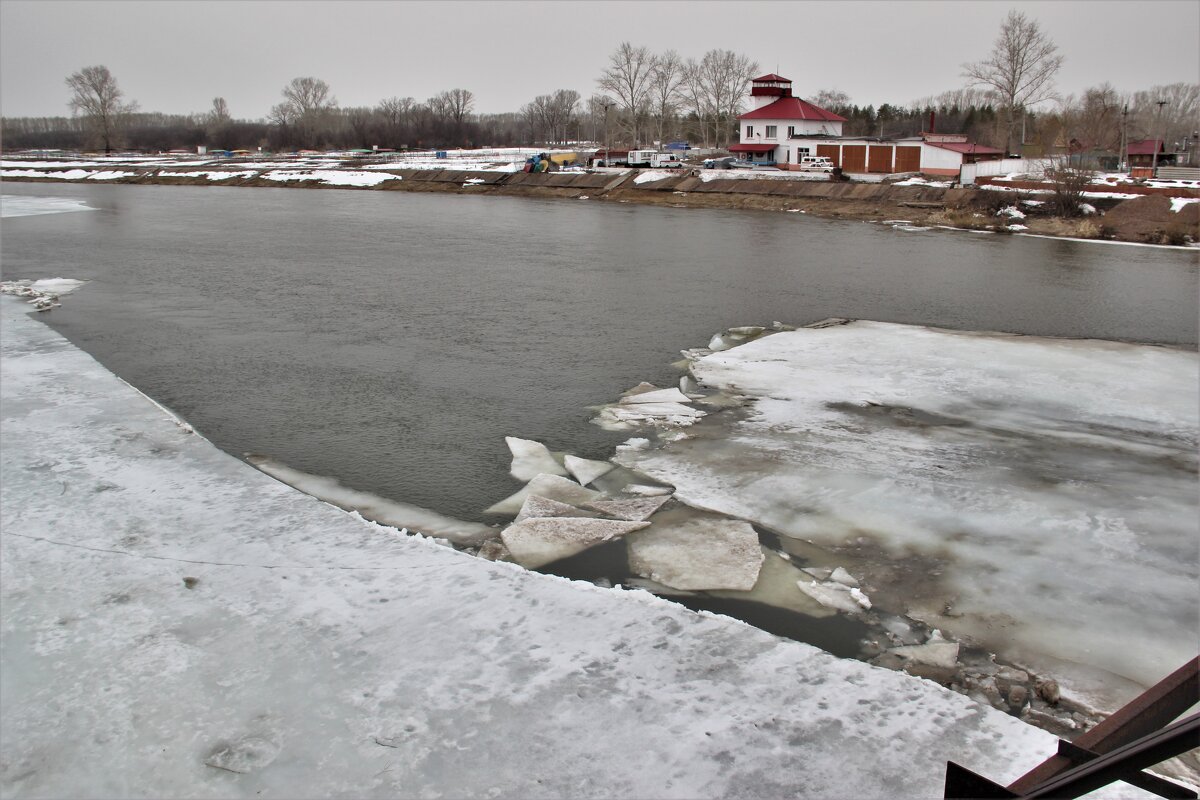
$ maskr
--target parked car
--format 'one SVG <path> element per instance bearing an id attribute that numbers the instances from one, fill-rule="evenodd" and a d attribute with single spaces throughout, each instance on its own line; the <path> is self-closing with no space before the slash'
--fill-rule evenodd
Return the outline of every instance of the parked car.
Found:
<path id="1" fill-rule="evenodd" d="M 811 171 L 832 173 L 835 167 L 830 158 L 822 156 L 806 156 L 801 158 L 799 165 L 800 171 Z"/>
<path id="2" fill-rule="evenodd" d="M 706 159 L 703 163 L 703 168 L 710 169 L 729 169 L 737 161 L 736 157 L 730 156 L 722 157 Z"/>

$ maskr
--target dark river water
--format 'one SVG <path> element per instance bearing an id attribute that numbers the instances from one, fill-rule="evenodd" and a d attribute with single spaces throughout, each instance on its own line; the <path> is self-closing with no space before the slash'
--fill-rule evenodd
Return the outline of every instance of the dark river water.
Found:
<path id="1" fill-rule="evenodd" d="M 520 486 L 507 475 L 506 435 L 535 439 L 586 458 L 606 458 L 624 437 L 590 425 L 591 407 L 644 380 L 672 386 L 680 349 L 705 345 L 720 328 L 780 321 L 798 325 L 837 316 L 971 329 L 1196 345 L 1198 266 L 1193 252 L 941 231 L 914 234 L 871 223 L 826 221 L 795 214 L 368 191 L 7 183 L 4 193 L 81 198 L 97 211 L 5 219 L 0 249 L 5 279 L 65 277 L 90 281 L 52 313 L 39 316 L 116 373 L 183 416 L 218 446 L 234 454 L 258 453 L 360 489 L 468 519 Z"/>

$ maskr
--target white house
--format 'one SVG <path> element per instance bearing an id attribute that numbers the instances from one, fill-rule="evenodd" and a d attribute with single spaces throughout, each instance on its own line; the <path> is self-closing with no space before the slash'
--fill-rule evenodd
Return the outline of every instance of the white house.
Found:
<path id="1" fill-rule="evenodd" d="M 1004 151 L 970 142 L 966 135 L 926 132 L 919 136 L 887 140 L 871 137 L 843 137 L 844 118 L 792 95 L 791 81 L 778 75 L 768 74 L 753 80 L 751 92 L 753 110 L 739 116 L 741 142 L 728 148 L 753 163 L 775 165 L 785 169 L 796 169 L 803 156 L 825 156 L 847 173 L 876 174 L 923 172 L 937 175 L 958 176 L 961 165 L 1003 158 Z"/>
<path id="2" fill-rule="evenodd" d="M 749 160 L 758 163 L 785 165 L 798 163 L 801 156 L 817 154 L 810 137 L 841 137 L 845 118 L 793 96 L 790 80 L 772 73 L 752 80 L 751 94 L 754 109 L 739 116 L 740 130 L 740 143 L 729 147 L 731 152 L 742 154 Z"/>

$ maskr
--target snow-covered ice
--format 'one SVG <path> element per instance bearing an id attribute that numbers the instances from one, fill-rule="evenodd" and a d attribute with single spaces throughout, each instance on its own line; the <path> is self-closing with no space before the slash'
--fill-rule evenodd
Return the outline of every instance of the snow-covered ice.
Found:
<path id="1" fill-rule="evenodd" d="M 674 442 L 659 449 L 618 448 L 616 462 L 674 485 L 682 502 L 758 523 L 780 534 L 835 548 L 859 548 L 944 561 L 937 577 L 901 576 L 872 601 L 976 641 L 1006 659 L 1059 675 L 1064 664 L 1083 664 L 1063 681 L 1109 710 L 1130 698 L 1132 685 L 1149 686 L 1195 655 L 1200 604 L 1196 497 L 1199 363 L 1195 352 L 1146 345 L 958 332 L 872 322 L 780 333 L 695 361 L 692 372 L 708 387 L 732 387 L 751 398 L 752 414 L 723 433 Z M 853 561 L 845 562 L 858 578 L 864 577 Z"/>
<path id="2" fill-rule="evenodd" d="M 661 512 L 656 516 L 651 527 L 627 539 L 630 569 L 636 574 L 673 588 L 687 590 L 725 589 L 747 591 L 754 587 L 764 557 L 754 528 L 744 521 L 721 519 L 687 510 Z"/>
<path id="3" fill-rule="evenodd" d="M 501 538 L 516 562 L 529 569 L 535 569 L 581 552 L 603 542 L 608 541 L 647 527 L 649 522 L 573 517 L 530 517 L 511 525 L 502 532 Z"/>
<path id="4" fill-rule="evenodd" d="M 606 590 L 492 563 L 369 523 L 291 489 L 182 430 L 143 397 L 11 302 L 0 302 L 3 419 L 0 584 L 1 737 L 6 757 L 0 788 L 5 796 L 709 797 L 793 795 L 864 798 L 938 796 L 947 758 L 1006 783 L 1054 752 L 1054 736 L 925 681 L 823 653 L 723 617 L 693 613 L 643 592 Z"/>
<path id="5" fill-rule="evenodd" d="M 542 473 L 535 476 L 527 485 L 517 492 L 485 509 L 484 514 L 513 515 L 519 513 L 528 496 L 535 495 L 573 505 L 580 505 L 602 497 L 602 493 L 583 487 L 567 478 L 558 475 Z"/>

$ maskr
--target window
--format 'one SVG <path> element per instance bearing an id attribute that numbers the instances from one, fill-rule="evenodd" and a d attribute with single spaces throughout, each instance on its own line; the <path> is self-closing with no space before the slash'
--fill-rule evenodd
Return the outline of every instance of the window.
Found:
<path id="1" fill-rule="evenodd" d="M 753 126 L 747 126 L 746 129 L 746 137 L 748 138 L 752 138 L 753 136 Z"/>
<path id="2" fill-rule="evenodd" d="M 766 131 L 765 136 L 770 139 L 777 137 L 777 126 L 771 125 L 766 126 Z"/>
<path id="3" fill-rule="evenodd" d="M 790 159 L 791 152 L 790 148 L 785 148 L 785 163 L 791 163 L 791 157 Z"/>
<path id="4" fill-rule="evenodd" d="M 796 135 L 795 130 L 795 126 L 788 126 L 788 138 L 795 138 Z"/>
<path id="5" fill-rule="evenodd" d="M 810 154 L 810 148 L 798 148 L 797 153 L 798 159 L 809 156 Z"/>

